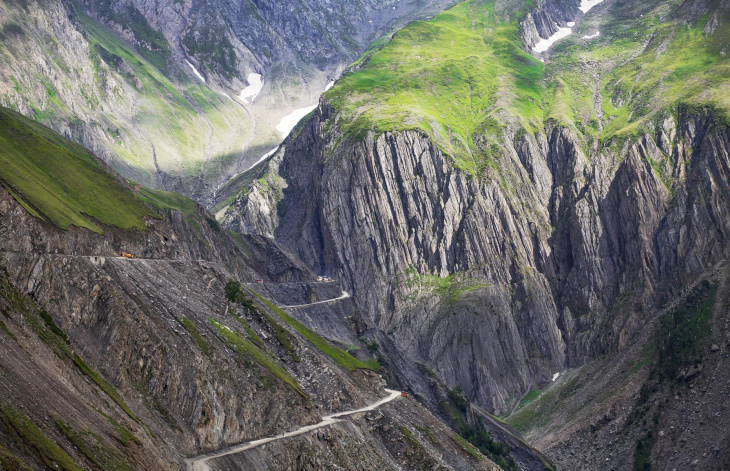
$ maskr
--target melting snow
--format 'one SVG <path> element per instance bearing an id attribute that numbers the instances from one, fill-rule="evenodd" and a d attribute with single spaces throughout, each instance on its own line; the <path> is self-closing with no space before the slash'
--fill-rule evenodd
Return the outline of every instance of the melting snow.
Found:
<path id="1" fill-rule="evenodd" d="M 553 382 L 557 380 L 560 375 L 559 371 L 558 373 L 553 374 L 552 380 Z"/>
<path id="2" fill-rule="evenodd" d="M 587 13 L 590 9 L 599 4 L 604 0 L 582 0 L 580 5 L 579 8 L 583 13 Z"/>
<path id="3" fill-rule="evenodd" d="M 187 65 L 191 68 L 195 75 L 204 83 L 206 83 L 206 81 L 204 77 L 195 67 L 195 66 L 186 59 L 186 61 Z"/>
<path id="4" fill-rule="evenodd" d="M 542 39 L 536 44 L 532 48 L 535 52 L 542 53 L 548 50 L 555 42 L 568 36 L 572 33 L 572 29 L 575 25 L 575 22 L 566 22 L 567 27 L 558 27 L 558 31 L 549 38 L 547 39 Z M 581 4 L 579 8 L 584 14 L 586 13 L 595 6 L 603 2 L 603 0 L 581 0 Z M 591 39 L 598 36 L 600 32 L 597 32 L 593 35 L 588 36 L 583 36 L 583 39 Z"/>
<path id="5" fill-rule="evenodd" d="M 312 111 L 317 108 L 317 104 L 307 107 L 294 110 L 293 112 L 283 118 L 280 122 L 275 128 L 282 134 L 282 138 L 286 138 L 293 128 L 297 125 L 299 121 Z"/>
<path id="6" fill-rule="evenodd" d="M 601 32 L 597 31 L 594 34 L 590 35 L 586 35 L 582 36 L 582 39 L 591 39 L 599 36 Z"/>
<path id="7" fill-rule="evenodd" d="M 325 89 L 325 92 L 332 88 L 336 82 L 332 81 L 328 83 Z"/>
<path id="8" fill-rule="evenodd" d="M 264 83 L 260 74 L 254 73 L 250 73 L 247 79 L 249 84 L 241 93 L 238 98 L 245 103 L 249 103 L 248 99 L 250 98 L 252 103 L 261 91 L 263 87 Z"/>
<path id="9" fill-rule="evenodd" d="M 249 167 L 249 169 L 250 169 L 258 165 L 264 161 L 269 157 L 275 153 L 277 150 L 278 152 L 279 147 L 277 145 L 277 147 L 268 152 L 262 156 L 259 160 Z"/>
<path id="10" fill-rule="evenodd" d="M 572 28 L 567 28 L 559 27 L 557 32 L 547 39 L 542 39 L 536 44 L 532 48 L 535 52 L 542 53 L 546 51 L 557 41 L 566 37 L 572 33 Z"/>

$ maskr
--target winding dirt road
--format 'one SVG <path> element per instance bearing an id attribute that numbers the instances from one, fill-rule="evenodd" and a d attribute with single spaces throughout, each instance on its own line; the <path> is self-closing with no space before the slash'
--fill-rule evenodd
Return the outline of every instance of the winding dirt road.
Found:
<path id="1" fill-rule="evenodd" d="M 336 413 L 328 416 L 323 417 L 322 421 L 318 423 L 301 427 L 295 430 L 271 437 L 248 442 L 215 452 L 197 457 L 188 460 L 188 469 L 194 471 L 210 471 L 209 461 L 225 456 L 242 452 L 278 440 L 300 435 L 341 421 L 340 418 L 358 413 L 371 411 L 376 409 L 380 406 L 401 397 L 401 392 L 388 389 L 384 389 L 389 395 L 363 408 Z"/>
<path id="2" fill-rule="evenodd" d="M 330 303 L 349 298 L 352 296 L 347 292 L 343 291 L 341 296 L 334 298 L 322 301 L 311 303 L 298 305 L 284 306 L 279 306 L 280 308 L 285 309 L 296 308 L 300 308 L 312 306 L 322 304 Z"/>

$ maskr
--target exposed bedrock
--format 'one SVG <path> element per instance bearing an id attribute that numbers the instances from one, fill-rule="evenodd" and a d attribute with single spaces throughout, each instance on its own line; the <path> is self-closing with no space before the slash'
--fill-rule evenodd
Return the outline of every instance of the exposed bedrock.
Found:
<path id="1" fill-rule="evenodd" d="M 534 10 L 527 14 L 525 18 L 521 23 L 522 36 L 525 44 L 528 48 L 533 46 L 542 39 L 546 39 L 555 34 L 560 26 L 566 26 L 568 22 L 573 22 L 578 14 L 581 0 L 539 0 L 535 6 Z"/>
<path id="2" fill-rule="evenodd" d="M 727 128 L 714 126 L 712 115 L 704 111 L 682 112 L 659 121 L 655 130 L 616 144 L 616 139 L 590 154 L 572 129 L 550 126 L 537 135 L 506 129 L 498 171 L 479 179 L 458 169 L 428 138 L 415 132 L 386 133 L 354 142 L 321 130 L 327 120 L 337 118 L 325 102 L 316 115 L 288 145 L 281 161 L 271 166 L 284 179 L 278 204 L 276 238 L 315 270 L 333 275 L 352 296 L 370 325 L 386 333 L 402 354 L 434 371 L 447 385 L 460 385 L 475 402 L 501 412 L 532 386 L 547 382 L 557 372 L 626 345 L 652 312 L 693 278 L 725 256 L 730 224 L 727 205 L 729 164 Z"/>

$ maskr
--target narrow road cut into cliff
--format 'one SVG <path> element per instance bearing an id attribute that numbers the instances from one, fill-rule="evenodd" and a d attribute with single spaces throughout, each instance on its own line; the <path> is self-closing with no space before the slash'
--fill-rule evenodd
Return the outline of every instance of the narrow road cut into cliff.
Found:
<path id="1" fill-rule="evenodd" d="M 334 298 L 322 301 L 315 302 L 306 304 L 296 305 L 284 306 L 280 306 L 280 308 L 284 309 L 301 308 L 308 307 L 321 304 L 325 304 L 334 302 L 352 297 L 347 291 L 343 291 L 341 296 Z"/>
<path id="2" fill-rule="evenodd" d="M 304 426 L 292 431 L 277 435 L 273 437 L 265 438 L 244 443 L 216 452 L 204 455 L 194 458 L 188 460 L 188 468 L 193 471 L 211 471 L 208 462 L 221 457 L 246 451 L 271 442 L 300 435 L 341 421 L 341 417 L 374 410 L 384 404 L 392 401 L 401 396 L 401 392 L 388 389 L 384 389 L 389 395 L 363 408 L 341 412 L 326 416 L 324 416 L 322 421 L 316 424 Z"/>

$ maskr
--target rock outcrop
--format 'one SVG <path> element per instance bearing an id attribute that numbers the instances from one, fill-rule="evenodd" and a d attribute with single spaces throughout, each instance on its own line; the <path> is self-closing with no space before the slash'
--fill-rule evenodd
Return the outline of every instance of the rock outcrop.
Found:
<path id="1" fill-rule="evenodd" d="M 355 142 L 321 131 L 338 117 L 325 102 L 315 116 L 287 147 L 277 173 L 283 180 L 276 237 L 315 270 L 332 274 L 350 290 L 371 327 L 388 332 L 399 349 L 416 362 L 423 362 L 447 384 L 459 384 L 477 404 L 502 412 L 532 386 L 546 383 L 554 373 L 625 346 L 654 310 L 691 279 L 726 255 L 728 230 L 728 161 L 727 128 L 715 125 L 711 111 L 682 111 L 661 121 L 654 132 L 645 132 L 617 149 L 608 144 L 589 157 L 570 128 L 552 127 L 537 135 L 506 136 L 499 173 L 480 180 L 459 171 L 427 137 L 415 132 L 384 133 Z M 671 178 L 663 181 L 651 164 L 665 165 Z M 235 208 L 225 216 L 236 220 Z"/>
<path id="2" fill-rule="evenodd" d="M 547 39 L 558 31 L 558 27 L 565 27 L 569 22 L 573 22 L 579 10 L 580 0 L 563 0 L 559 1 L 539 0 L 532 11 L 529 12 L 521 23 L 521 31 L 524 43 L 527 48 L 531 48 L 542 39 Z"/>

